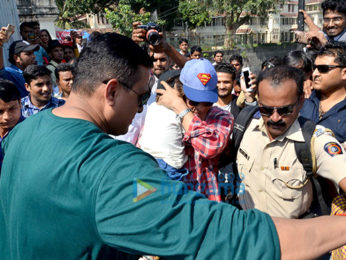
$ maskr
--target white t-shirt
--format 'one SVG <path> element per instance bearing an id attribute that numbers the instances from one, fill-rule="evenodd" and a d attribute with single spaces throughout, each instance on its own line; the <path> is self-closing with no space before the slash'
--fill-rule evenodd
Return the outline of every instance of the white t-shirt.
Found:
<path id="1" fill-rule="evenodd" d="M 147 111 L 147 107 L 154 102 L 155 102 L 156 96 L 156 92 L 158 84 L 158 80 L 156 76 L 155 78 L 155 82 L 151 90 L 151 95 L 146 105 L 143 106 L 143 110 L 141 113 L 137 113 L 134 118 L 126 134 L 117 136 L 115 138 L 113 135 L 113 138 L 131 143 L 134 145 L 136 145 L 142 129 L 144 124 Z"/>
<path id="2" fill-rule="evenodd" d="M 154 102 L 148 107 L 144 125 L 139 142 L 140 148 L 151 155 L 156 158 L 162 159 L 171 166 L 178 169 L 183 167 L 183 166 L 187 160 L 184 150 L 184 145 L 182 141 L 183 137 L 183 128 L 176 118 L 176 113 L 165 107 Z"/>
<path id="3" fill-rule="evenodd" d="M 217 102 L 212 105 L 215 106 L 216 106 L 226 111 L 229 111 L 231 114 L 231 107 L 232 103 L 231 101 L 228 105 L 224 106 L 220 106 Z"/>

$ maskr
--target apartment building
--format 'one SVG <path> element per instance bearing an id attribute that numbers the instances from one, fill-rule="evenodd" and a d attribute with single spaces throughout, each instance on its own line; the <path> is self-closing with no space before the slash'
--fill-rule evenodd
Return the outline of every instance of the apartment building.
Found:
<path id="1" fill-rule="evenodd" d="M 294 31 L 298 28 L 297 24 L 298 12 L 298 1 L 286 1 L 276 6 L 277 11 L 269 11 L 268 18 L 263 20 L 256 16 L 252 16 L 248 22 L 240 26 L 236 31 L 235 44 L 259 44 L 268 43 L 291 42 L 294 40 Z M 196 44 L 206 46 L 222 46 L 224 42 L 225 32 L 225 18 L 221 16 L 212 18 L 210 23 L 192 30 L 188 30 L 182 21 L 177 20 L 176 23 L 171 32 L 167 33 L 168 40 L 172 43 L 176 43 L 177 39 L 181 37 L 189 38 L 191 45 Z M 317 25 L 322 28 L 322 18 L 323 18 L 321 6 L 322 0 L 305 0 L 305 9 Z"/>

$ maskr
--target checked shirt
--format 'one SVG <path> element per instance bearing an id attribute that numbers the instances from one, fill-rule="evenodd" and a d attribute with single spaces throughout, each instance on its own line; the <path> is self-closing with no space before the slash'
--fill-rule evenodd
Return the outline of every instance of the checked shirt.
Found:
<path id="1" fill-rule="evenodd" d="M 217 107 L 212 107 L 209 111 L 205 121 L 202 121 L 199 117 L 195 115 L 187 131 L 184 136 L 183 141 L 185 145 L 185 151 L 188 156 L 188 160 L 184 166 L 189 170 L 190 174 L 184 178 L 184 182 L 188 183 L 190 187 L 189 188 L 202 193 L 206 195 L 210 200 L 221 201 L 221 196 L 218 181 L 218 166 L 220 156 L 230 139 L 230 136 L 233 130 L 234 117 L 227 111 L 225 111 Z"/>

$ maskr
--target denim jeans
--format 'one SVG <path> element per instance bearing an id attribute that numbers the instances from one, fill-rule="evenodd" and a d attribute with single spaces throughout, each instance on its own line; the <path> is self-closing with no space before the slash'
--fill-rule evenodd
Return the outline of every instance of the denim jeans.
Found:
<path id="1" fill-rule="evenodd" d="M 167 174 L 170 179 L 175 180 L 182 180 L 182 178 L 189 174 L 188 170 L 186 168 L 182 168 L 178 169 L 171 166 L 164 161 L 164 160 L 156 158 L 157 161 L 159 165 L 159 167 L 166 171 Z"/>

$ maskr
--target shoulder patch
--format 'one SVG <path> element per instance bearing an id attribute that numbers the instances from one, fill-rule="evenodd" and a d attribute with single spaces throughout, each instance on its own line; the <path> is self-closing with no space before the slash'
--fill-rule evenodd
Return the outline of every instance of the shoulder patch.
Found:
<path id="1" fill-rule="evenodd" d="M 330 156 L 334 157 L 334 156 L 339 154 L 343 154 L 343 151 L 340 145 L 341 144 L 339 144 L 335 142 L 329 142 L 324 145 L 324 149 Z"/>
<path id="2" fill-rule="evenodd" d="M 330 129 L 325 127 L 321 125 L 316 125 L 316 127 L 313 134 L 314 137 L 318 137 L 324 134 L 325 134 L 335 137 L 334 133 Z"/>
<path id="3" fill-rule="evenodd" d="M 316 127 L 313 134 L 316 138 L 317 137 L 325 133 L 326 132 L 326 128 L 325 127 L 320 125 L 316 125 Z"/>

